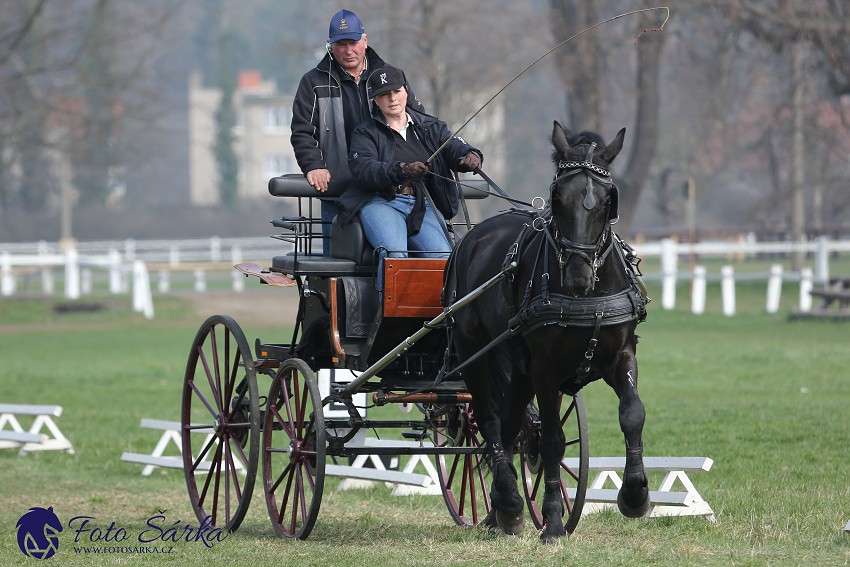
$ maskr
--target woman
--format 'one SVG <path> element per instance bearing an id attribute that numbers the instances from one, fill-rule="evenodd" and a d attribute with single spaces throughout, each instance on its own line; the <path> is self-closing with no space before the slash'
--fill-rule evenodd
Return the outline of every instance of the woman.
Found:
<path id="1" fill-rule="evenodd" d="M 451 135 L 445 123 L 434 117 L 407 106 L 408 94 L 404 73 L 399 69 L 386 65 L 372 72 L 367 83 L 369 95 L 374 102 L 371 118 L 358 125 L 352 133 L 348 162 L 354 182 L 337 201 L 340 211 L 339 221 L 345 226 L 355 215 L 359 215 L 366 238 L 382 257 L 406 257 L 409 249 L 424 257 L 447 257 L 451 249 L 444 220 L 456 214 L 459 202 L 456 188 L 450 180 L 450 169 L 457 171 L 475 171 L 482 163 L 482 153 L 459 138 L 453 138 L 428 166 L 426 161 Z"/>

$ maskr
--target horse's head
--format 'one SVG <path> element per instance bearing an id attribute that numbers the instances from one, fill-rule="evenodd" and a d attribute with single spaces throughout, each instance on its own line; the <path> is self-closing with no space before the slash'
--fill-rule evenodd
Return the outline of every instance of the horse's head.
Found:
<path id="1" fill-rule="evenodd" d="M 551 188 L 550 205 L 559 243 L 565 253 L 561 261 L 566 263 L 561 267 L 564 284 L 575 294 L 587 294 L 593 289 L 600 256 L 609 236 L 610 224 L 617 219 L 618 191 L 611 178 L 610 165 L 621 150 L 626 128 L 621 129 L 614 139 L 608 144 L 597 134 L 590 132 L 574 133 L 555 120 L 552 138 L 554 148 L 553 159 L 557 169 Z"/>

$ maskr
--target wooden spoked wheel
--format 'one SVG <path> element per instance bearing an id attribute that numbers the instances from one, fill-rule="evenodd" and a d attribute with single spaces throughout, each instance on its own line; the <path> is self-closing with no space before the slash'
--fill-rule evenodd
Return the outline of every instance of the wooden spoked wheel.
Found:
<path id="1" fill-rule="evenodd" d="M 574 531 L 580 519 L 587 489 L 589 458 L 589 445 L 584 403 L 580 393 L 573 397 L 561 394 L 560 405 L 561 423 L 566 441 L 564 459 L 578 459 L 578 467 L 568 466 L 565 460 L 561 462 L 560 490 L 565 502 L 565 515 L 564 524 L 568 535 Z M 540 456 L 536 449 L 539 427 L 532 427 L 526 450 L 520 454 L 522 476 L 526 500 L 532 521 L 537 529 L 543 529 L 545 520 L 541 512 L 544 493 L 544 474 Z M 536 419 L 532 414 L 532 421 Z"/>
<path id="2" fill-rule="evenodd" d="M 255 370 L 250 348 L 241 329 L 231 317 L 216 315 L 206 320 L 198 330 L 190 351 L 184 378 L 181 419 L 181 434 L 184 471 L 191 505 L 199 521 L 203 523 L 208 516 L 212 526 L 232 531 L 238 528 L 248 509 L 257 472 L 260 434 L 260 417 Z"/>
<path id="3" fill-rule="evenodd" d="M 487 516 L 490 510 L 489 490 L 491 471 L 486 454 L 477 453 L 437 455 L 437 471 L 440 484 L 447 507 L 453 520 L 460 526 L 474 526 L 482 522 Z M 466 404 L 454 406 L 447 414 L 447 426 L 436 429 L 434 438 L 437 446 L 443 446 L 480 449 L 483 443 L 478 431 L 471 406 Z"/>
<path id="4" fill-rule="evenodd" d="M 299 359 L 288 359 L 283 363 L 271 384 L 263 424 L 262 458 L 264 489 L 269 515 L 276 532 L 280 537 L 306 539 L 313 528 L 317 518 L 322 498 L 326 459 L 326 433 L 320 395 L 313 372 L 305 362 Z"/>

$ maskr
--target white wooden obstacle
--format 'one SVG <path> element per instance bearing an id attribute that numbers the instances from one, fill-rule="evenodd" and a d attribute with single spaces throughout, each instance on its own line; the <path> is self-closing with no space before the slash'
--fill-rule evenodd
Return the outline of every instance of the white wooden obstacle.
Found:
<path id="1" fill-rule="evenodd" d="M 0 404 L 0 448 L 19 448 L 19 455 L 24 455 L 28 452 L 48 450 L 64 450 L 71 454 L 75 453 L 72 444 L 62 433 L 52 418 L 62 416 L 62 406 L 7 404 Z M 18 418 L 23 415 L 35 416 L 32 425 L 25 431 Z"/>
<path id="2" fill-rule="evenodd" d="M 182 440 L 180 434 L 180 422 L 147 419 L 143 418 L 140 423 L 140 427 L 162 431 L 160 438 L 152 452 L 148 454 L 144 453 L 124 452 L 121 457 L 122 461 L 130 462 L 145 465 L 141 474 L 148 477 L 156 467 L 173 468 L 182 469 L 184 465 L 182 454 Z M 211 428 L 195 428 L 192 433 L 201 433 L 207 436 L 199 446 L 205 446 L 212 438 L 214 434 Z M 209 471 L 210 463 L 204 458 L 197 467 L 199 471 Z M 166 455 L 165 453 L 170 444 L 174 445 L 178 453 L 177 455 Z M 237 458 L 234 462 L 237 470 L 246 471 L 244 466 Z M 208 455 L 214 452 L 209 450 Z"/>
<path id="3" fill-rule="evenodd" d="M 378 455 L 364 455 L 357 456 L 351 465 L 326 465 L 326 475 L 336 476 L 363 481 L 383 482 L 395 485 L 393 493 L 397 495 L 416 494 L 441 494 L 436 469 L 427 455 L 412 455 L 402 471 L 388 470 Z M 162 431 L 162 435 L 151 453 L 124 452 L 121 457 L 122 461 L 145 465 L 141 474 L 148 477 L 156 467 L 183 469 L 184 465 L 182 455 L 182 442 L 179 422 L 148 419 L 143 418 L 140 423 L 140 427 Z M 416 441 L 394 441 L 364 438 L 361 443 L 366 447 L 409 446 L 420 446 Z M 207 434 L 201 446 L 206 445 L 214 435 L 210 428 L 196 428 L 192 432 Z M 204 459 L 197 468 L 202 471 L 208 471 L 211 464 Z M 244 465 L 237 459 L 234 464 L 238 470 L 244 470 Z M 424 467 L 426 474 L 412 472 L 419 466 Z M 171 444 L 178 454 L 165 454 Z M 346 488 L 355 488 L 355 483 L 350 483 Z M 374 468 L 367 468 L 367 462 L 371 463 Z"/>
<path id="4" fill-rule="evenodd" d="M 666 472 L 657 490 L 650 490 L 650 499 L 651 505 L 646 517 L 677 516 L 702 516 L 712 522 L 716 521 L 713 510 L 701 496 L 688 476 L 686 471 L 710 471 L 714 461 L 706 457 L 643 457 L 645 471 L 661 471 Z M 625 457 L 598 457 L 589 459 L 589 470 L 597 473 L 586 491 L 586 501 L 582 515 L 598 512 L 616 506 L 618 492 L 622 484 L 620 475 L 625 465 Z M 563 460 L 568 467 L 578 469 L 579 461 L 576 457 Z M 568 489 L 571 498 L 575 497 L 575 489 Z M 609 483 L 614 488 L 605 488 Z M 682 489 L 674 490 L 678 484 Z"/>
<path id="5" fill-rule="evenodd" d="M 846 525 L 845 524 L 844 530 L 845 532 L 850 533 L 850 521 L 849 519 Z"/>

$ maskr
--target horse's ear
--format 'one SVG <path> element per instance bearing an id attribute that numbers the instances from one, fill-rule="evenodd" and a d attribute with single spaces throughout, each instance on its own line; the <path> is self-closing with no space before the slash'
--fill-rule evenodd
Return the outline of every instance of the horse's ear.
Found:
<path id="1" fill-rule="evenodd" d="M 554 121 L 552 137 L 552 142 L 560 156 L 565 157 L 569 155 L 570 147 L 567 141 L 567 137 L 571 135 L 569 129 L 560 124 L 558 121 Z"/>
<path id="2" fill-rule="evenodd" d="M 612 163 L 622 148 L 626 129 L 625 127 L 620 130 L 616 136 L 606 147 L 601 157 L 608 164 Z"/>

